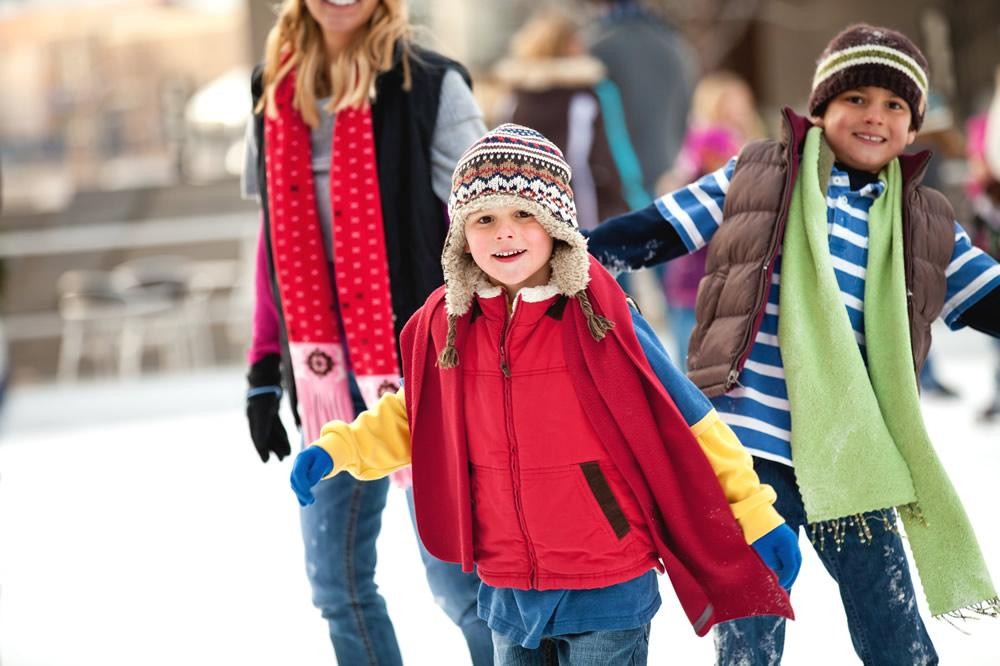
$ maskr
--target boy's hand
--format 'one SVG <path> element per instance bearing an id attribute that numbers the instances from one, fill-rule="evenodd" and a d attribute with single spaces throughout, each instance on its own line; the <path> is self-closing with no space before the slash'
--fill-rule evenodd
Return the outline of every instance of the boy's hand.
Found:
<path id="1" fill-rule="evenodd" d="M 762 536 L 751 544 L 761 558 L 777 575 L 780 583 L 785 590 L 789 591 L 797 576 L 801 563 L 801 553 L 799 548 L 797 534 L 786 524 L 782 524 Z"/>
<path id="2" fill-rule="evenodd" d="M 325 476 L 333 469 L 333 460 L 327 452 L 318 446 L 310 446 L 300 452 L 296 457 L 294 461 L 290 479 L 292 488 L 296 495 L 300 506 L 304 507 L 314 503 L 315 499 L 311 489 Z"/>

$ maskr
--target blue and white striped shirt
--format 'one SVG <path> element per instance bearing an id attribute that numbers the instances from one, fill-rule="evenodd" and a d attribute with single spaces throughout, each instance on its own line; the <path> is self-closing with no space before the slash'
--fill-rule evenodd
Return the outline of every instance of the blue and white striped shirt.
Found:
<path id="1" fill-rule="evenodd" d="M 791 465 L 791 418 L 778 335 L 780 252 L 777 257 L 764 316 L 747 361 L 733 390 L 711 400 L 723 421 L 729 424 L 753 455 Z M 885 190 L 884 182 L 875 181 L 856 191 L 851 190 L 847 173 L 834 166 L 827 193 L 829 244 L 837 282 L 863 357 L 865 357 L 864 296 L 868 238 L 868 212 L 872 204 Z M 666 195 L 655 201 L 658 211 L 675 229 L 691 253 L 708 243 L 723 221 L 722 209 L 736 162 L 734 157 L 723 167 L 686 187 Z M 955 222 L 955 245 L 946 271 L 947 291 L 941 317 L 951 329 L 961 328 L 957 321 L 966 310 L 1000 284 L 1000 267 L 995 260 L 974 246 L 960 225 Z"/>

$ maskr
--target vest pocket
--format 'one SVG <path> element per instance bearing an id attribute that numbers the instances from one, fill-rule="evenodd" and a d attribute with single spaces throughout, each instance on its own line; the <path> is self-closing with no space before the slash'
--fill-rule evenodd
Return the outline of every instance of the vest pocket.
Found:
<path id="1" fill-rule="evenodd" d="M 602 512 L 619 540 L 625 537 L 630 532 L 631 527 L 598 462 L 592 461 L 579 464 L 589 488 Z"/>

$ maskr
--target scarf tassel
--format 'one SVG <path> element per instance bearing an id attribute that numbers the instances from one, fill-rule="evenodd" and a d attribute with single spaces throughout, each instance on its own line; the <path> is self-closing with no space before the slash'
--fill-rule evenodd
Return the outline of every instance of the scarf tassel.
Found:
<path id="1" fill-rule="evenodd" d="M 860 543 L 864 545 L 870 545 L 874 539 L 868 521 L 881 521 L 882 527 L 886 532 L 898 533 L 895 511 L 892 507 L 865 514 L 858 513 L 840 518 L 812 523 L 808 525 L 810 540 L 820 551 L 826 547 L 827 538 L 832 541 L 839 553 L 850 533 L 855 532 Z"/>
<path id="2" fill-rule="evenodd" d="M 339 387 L 333 387 L 311 382 L 297 382 L 296 389 L 305 442 L 307 444 L 314 442 L 319 438 L 322 428 L 328 421 L 337 420 L 348 422 L 352 421 L 355 415 L 353 402 L 346 384 Z"/>
<path id="3" fill-rule="evenodd" d="M 977 620 L 985 617 L 992 618 L 996 618 L 1000 617 L 1000 597 L 993 597 L 993 598 L 962 608 L 935 616 L 935 619 L 940 619 L 947 622 L 960 631 L 962 630 L 953 624 L 951 620 Z"/>

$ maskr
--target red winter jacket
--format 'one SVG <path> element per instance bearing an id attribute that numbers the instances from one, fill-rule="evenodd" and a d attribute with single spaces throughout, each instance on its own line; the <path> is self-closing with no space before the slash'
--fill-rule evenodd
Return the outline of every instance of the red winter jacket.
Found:
<path id="1" fill-rule="evenodd" d="M 595 574 L 609 583 L 615 578 L 614 565 L 598 571 L 616 545 L 598 546 L 592 556 L 564 551 L 560 546 L 571 521 L 587 521 L 581 527 L 607 538 L 608 525 L 624 527 L 620 517 L 600 522 L 601 514 L 585 491 L 593 488 L 581 466 L 576 489 L 570 481 L 545 496 L 546 477 L 514 494 L 514 478 L 523 485 L 523 464 L 530 470 L 562 466 L 565 474 L 584 457 L 553 447 L 563 432 L 546 428 L 552 419 L 581 441 L 585 453 L 598 455 L 597 463 L 630 528 L 619 548 L 620 567 L 642 569 L 653 564 L 641 556 L 643 536 L 647 534 L 695 631 L 701 636 L 717 622 L 753 615 L 793 616 L 788 599 L 769 570 L 745 542 L 712 469 L 686 423 L 650 368 L 634 331 L 625 298 L 612 277 L 591 259 L 589 295 L 595 311 L 616 322 L 604 341 L 594 341 L 577 299 L 566 299 L 559 326 L 541 323 L 551 333 L 544 346 L 561 345 L 566 374 L 560 377 L 557 358 L 548 358 L 548 373 L 521 397 L 516 377 L 522 366 L 539 369 L 544 355 L 510 345 L 520 335 L 513 330 L 500 358 L 499 335 L 489 337 L 489 320 L 470 312 L 457 319 L 455 344 L 460 365 L 445 370 L 436 366 L 437 355 L 444 346 L 448 323 L 441 287 L 407 324 L 401 336 L 414 481 L 414 503 L 423 543 L 436 558 L 460 563 L 467 572 L 480 554 L 492 574 L 514 573 L 529 585 L 548 581 L 553 563 L 578 567 L 567 578 L 577 580 Z M 513 526 L 509 508 L 481 504 L 506 493 L 503 484 L 483 484 L 483 467 L 509 468 L 510 500 L 519 511 Z M 476 420 L 492 419 L 503 413 L 502 430 L 485 437 Z M 491 392 L 467 380 L 467 373 L 487 372 L 492 363 Z M 480 524 L 490 511 L 502 514 L 484 534 L 473 534 L 473 513 Z M 489 550 L 497 544 L 525 554 L 527 561 L 506 560 Z M 579 410 L 564 419 L 551 408 Z M 502 445 L 518 453 L 503 463 Z M 560 500 L 567 487 L 573 490 L 571 504 Z M 577 407 L 569 405 L 571 392 L 575 392 Z M 517 506 L 527 498 L 536 506 Z M 539 343 L 528 331 L 524 340 Z M 512 544 L 499 544 L 501 539 L 516 539 Z M 568 426 L 572 419 L 589 424 Z"/>
<path id="2" fill-rule="evenodd" d="M 459 368 L 463 374 L 465 419 L 477 426 L 467 430 L 474 521 L 473 548 L 480 578 L 491 586 L 524 589 L 581 589 L 603 587 L 633 579 L 659 564 L 651 538 L 638 503 L 583 411 L 564 357 L 562 335 L 570 333 L 562 322 L 567 298 L 553 295 L 539 302 L 526 302 L 519 297 L 508 322 L 506 296 L 502 293 L 490 298 L 475 297 Z"/>

